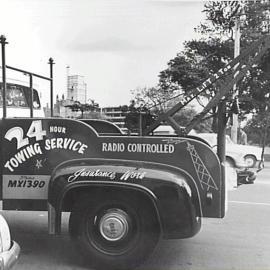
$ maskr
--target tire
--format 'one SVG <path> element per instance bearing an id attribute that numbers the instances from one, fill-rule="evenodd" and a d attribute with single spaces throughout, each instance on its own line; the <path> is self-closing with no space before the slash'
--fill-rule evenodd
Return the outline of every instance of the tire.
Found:
<path id="1" fill-rule="evenodd" d="M 246 155 L 244 158 L 244 159 L 246 163 L 249 168 L 255 167 L 257 160 L 255 156 L 251 155 Z"/>
<path id="2" fill-rule="evenodd" d="M 76 243 L 80 251 L 87 259 L 91 267 L 98 269 L 127 269 L 134 268 L 145 260 L 155 247 L 158 241 L 160 233 L 159 225 L 157 219 L 153 213 L 152 207 L 145 201 L 142 202 L 143 206 L 138 203 L 139 200 L 127 194 L 123 193 L 121 196 L 117 194 L 108 198 L 95 198 L 88 196 L 81 199 L 76 205 L 70 215 L 69 228 L 71 237 Z"/>

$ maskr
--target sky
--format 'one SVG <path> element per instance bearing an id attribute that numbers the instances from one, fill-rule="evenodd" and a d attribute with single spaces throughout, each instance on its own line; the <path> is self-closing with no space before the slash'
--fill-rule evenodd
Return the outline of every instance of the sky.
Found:
<path id="1" fill-rule="evenodd" d="M 168 61 L 173 58 L 181 51 L 184 41 L 197 37 L 193 29 L 203 20 L 203 1 L 151 0 L 22 0 L 0 0 L 0 35 L 5 35 L 9 44 L 6 47 L 6 64 L 15 67 L 43 75 L 49 76 L 48 58 L 52 57 L 55 63 L 54 68 L 54 92 L 60 96 L 66 95 L 67 79 L 67 66 L 69 66 L 69 75 L 82 75 L 87 84 L 88 98 L 93 99 L 102 107 L 107 106 L 115 106 L 128 104 L 132 98 L 131 91 L 139 87 L 152 87 L 157 85 L 159 72 L 166 69 Z M 49 101 L 49 83 L 34 78 L 34 86 L 42 92 L 43 104 Z M 26 76 L 9 71 L 7 77 L 24 81 L 29 80 Z"/>

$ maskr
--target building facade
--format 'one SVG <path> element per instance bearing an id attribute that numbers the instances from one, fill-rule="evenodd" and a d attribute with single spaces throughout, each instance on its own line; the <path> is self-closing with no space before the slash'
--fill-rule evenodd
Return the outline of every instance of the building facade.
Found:
<path id="1" fill-rule="evenodd" d="M 106 107 L 102 108 L 102 112 L 105 116 L 105 119 L 109 121 L 110 121 L 115 124 L 122 129 L 125 130 L 124 123 L 125 125 L 125 116 L 123 112 L 122 111 L 120 106 L 116 107 Z"/>
<path id="2" fill-rule="evenodd" d="M 84 76 L 78 75 L 68 75 L 67 78 L 67 100 L 73 101 L 77 101 L 83 104 L 86 104 L 87 102 L 87 85 L 84 80 Z"/>
<path id="3" fill-rule="evenodd" d="M 89 104 L 95 105 L 94 101 L 88 99 L 87 92 L 87 85 L 84 80 L 84 76 L 78 75 L 69 75 L 69 67 L 67 67 L 67 83 L 66 98 L 64 94 L 60 99 L 58 95 L 56 98 L 56 102 L 54 105 L 54 117 L 73 118 L 82 118 L 82 112 L 78 111 L 72 111 L 68 106 L 72 105 L 78 102 L 81 104 Z M 106 107 L 100 109 L 98 105 L 97 108 L 93 109 L 90 113 L 85 112 L 84 118 L 88 116 L 92 118 L 105 119 L 115 124 L 125 131 L 126 130 L 124 126 L 125 122 L 125 116 L 122 111 L 120 106 L 116 107 Z M 50 115 L 50 109 L 47 103 L 47 107 L 44 109 L 46 117 Z"/>

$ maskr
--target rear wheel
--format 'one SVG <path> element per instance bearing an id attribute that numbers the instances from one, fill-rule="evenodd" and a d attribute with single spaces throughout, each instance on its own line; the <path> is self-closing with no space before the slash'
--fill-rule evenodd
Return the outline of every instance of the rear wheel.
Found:
<path id="1" fill-rule="evenodd" d="M 135 199 L 124 193 L 125 197 L 118 195 L 105 199 L 85 197 L 78 202 L 71 214 L 69 226 L 71 236 L 76 242 L 81 251 L 87 258 L 91 266 L 101 269 L 126 269 L 135 267 L 145 259 L 153 250 L 156 245 L 159 238 L 159 228 L 157 220 L 149 204 L 145 201 L 143 205 L 139 206 Z"/>

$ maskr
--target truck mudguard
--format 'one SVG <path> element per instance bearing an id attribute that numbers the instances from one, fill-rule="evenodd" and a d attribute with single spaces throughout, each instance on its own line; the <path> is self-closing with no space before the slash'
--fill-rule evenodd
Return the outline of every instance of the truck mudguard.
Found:
<path id="1" fill-rule="evenodd" d="M 3 205 L 4 209 L 46 210 L 47 201 L 58 211 L 62 210 L 64 197 L 70 190 L 83 186 L 91 186 L 95 185 L 120 187 L 128 189 L 132 188 L 144 193 L 154 202 L 165 231 L 168 226 L 176 226 L 185 227 L 184 222 L 191 222 L 195 226 L 199 221 L 199 217 L 223 217 L 225 210 L 225 185 L 221 177 L 221 167 L 217 156 L 207 145 L 194 139 L 182 137 L 155 137 L 109 136 L 99 135 L 96 130 L 86 123 L 74 120 L 54 118 L 42 119 L 2 119 L 0 123 L 1 127 L 1 146 L 2 152 L 1 161 L 2 179 L 1 184 Z M 193 217 L 179 220 L 188 213 L 193 213 Z M 172 212 L 176 221 L 172 223 Z M 186 236 L 190 236 L 191 232 L 186 232 Z M 179 212 L 179 217 L 174 216 Z M 168 211 L 169 207 L 173 211 Z M 193 218 L 194 222 L 189 221 Z"/>
<path id="2" fill-rule="evenodd" d="M 199 230 L 200 226 L 201 209 L 196 185 L 191 177 L 180 170 L 176 168 L 158 163 L 139 161 L 116 160 L 112 159 L 89 158 L 87 159 L 81 159 L 63 163 L 56 168 L 52 176 L 49 189 L 49 200 L 52 205 L 56 206 L 56 223 L 58 227 L 56 230 L 59 234 L 61 217 L 60 213 L 64 210 L 71 210 L 69 208 L 65 209 L 63 202 L 66 197 L 70 199 L 68 195 L 70 191 L 75 191 L 77 197 L 83 192 L 87 191 L 86 187 L 91 187 L 91 189 L 97 191 L 97 187 L 102 187 L 102 190 L 108 189 L 109 191 L 122 190 L 138 191 L 145 194 L 153 203 L 162 226 L 163 234 L 166 238 L 181 238 L 193 236 Z M 65 204 L 69 207 L 69 203 Z"/>

